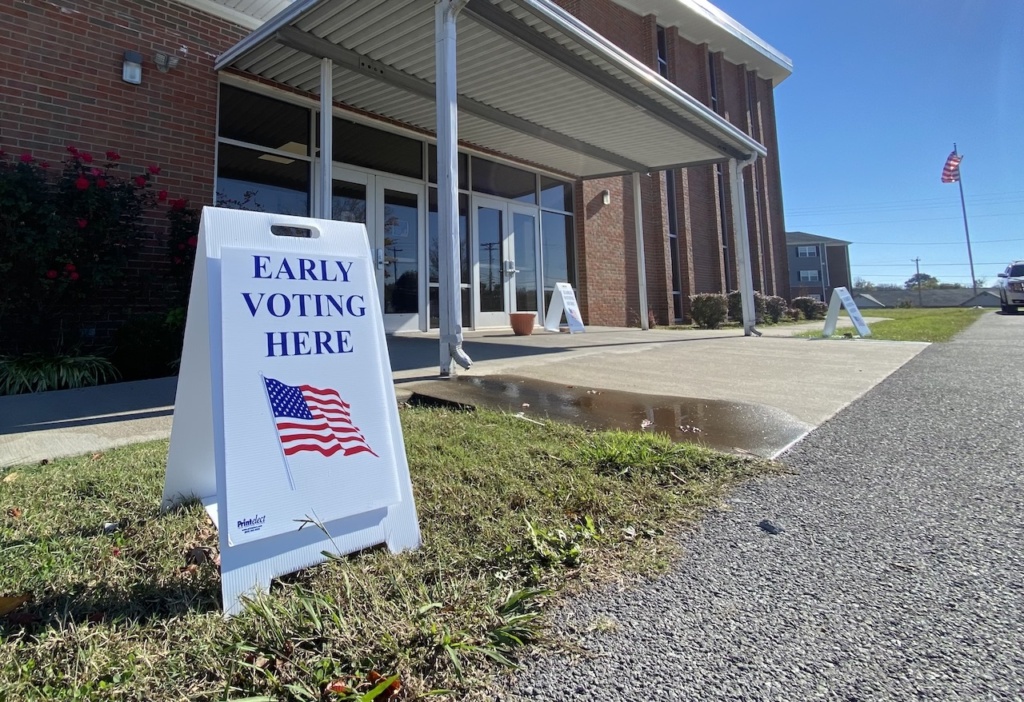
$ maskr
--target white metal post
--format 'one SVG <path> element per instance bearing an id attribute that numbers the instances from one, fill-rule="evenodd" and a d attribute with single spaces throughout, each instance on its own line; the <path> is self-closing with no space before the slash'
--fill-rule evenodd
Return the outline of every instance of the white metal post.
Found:
<path id="1" fill-rule="evenodd" d="M 732 214 L 741 299 L 744 334 L 748 336 L 754 333 L 761 334 L 755 330 L 756 317 L 754 303 L 750 248 L 742 168 L 754 162 L 753 158 L 741 164 L 735 159 L 730 159 L 729 163 L 731 184 Z"/>
<path id="2" fill-rule="evenodd" d="M 646 272 L 643 230 L 642 203 L 640 186 L 641 181 L 639 172 L 633 172 L 632 181 L 635 233 L 637 258 L 640 316 L 640 325 L 642 330 L 649 330 L 647 291 L 646 286 Z"/>
<path id="3" fill-rule="evenodd" d="M 457 142 L 458 134 L 457 117 L 456 18 L 467 0 L 437 0 L 435 6 L 435 54 L 437 133 L 439 320 L 440 342 L 440 373 L 442 377 L 451 377 L 453 373 L 452 360 L 467 369 L 472 362 L 462 349 L 461 279 L 459 222 L 458 215 Z"/>
<path id="4" fill-rule="evenodd" d="M 322 219 L 331 219 L 333 211 L 332 205 L 333 179 L 332 165 L 333 154 L 333 64 L 330 58 L 322 58 L 320 72 L 320 156 L 318 177 L 320 198 L 318 216 Z"/>

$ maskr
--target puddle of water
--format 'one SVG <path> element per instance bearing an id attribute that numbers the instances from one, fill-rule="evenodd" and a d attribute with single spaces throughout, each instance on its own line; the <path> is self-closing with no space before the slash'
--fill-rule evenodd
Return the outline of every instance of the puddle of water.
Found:
<path id="1" fill-rule="evenodd" d="M 437 403 L 476 406 L 515 413 L 534 420 L 550 419 L 597 429 L 618 429 L 664 433 L 676 441 L 693 443 L 728 452 L 744 452 L 770 457 L 803 435 L 810 427 L 778 409 L 759 405 L 703 399 L 652 395 L 565 385 L 515 376 L 494 375 L 490 376 L 460 376 L 453 380 L 422 381 L 404 386 L 413 392 L 412 403 L 428 404 Z"/>

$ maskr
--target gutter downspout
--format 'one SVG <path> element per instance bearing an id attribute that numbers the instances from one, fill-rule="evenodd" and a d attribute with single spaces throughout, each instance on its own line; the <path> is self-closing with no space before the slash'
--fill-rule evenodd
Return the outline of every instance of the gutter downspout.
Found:
<path id="1" fill-rule="evenodd" d="M 733 224 L 741 298 L 744 336 L 754 335 L 761 336 L 761 332 L 755 328 L 756 318 L 753 293 L 753 284 L 747 216 L 744 189 L 743 169 L 756 161 L 758 155 L 754 153 L 741 160 L 729 159 Z"/>
<path id="2" fill-rule="evenodd" d="M 435 0 L 435 53 L 437 136 L 438 234 L 439 323 L 440 341 L 439 356 L 440 376 L 447 379 L 454 376 L 453 362 L 466 369 L 471 368 L 472 360 L 462 348 L 463 338 L 461 296 L 460 234 L 459 230 L 457 160 L 458 121 L 456 55 L 456 18 L 468 0 Z"/>

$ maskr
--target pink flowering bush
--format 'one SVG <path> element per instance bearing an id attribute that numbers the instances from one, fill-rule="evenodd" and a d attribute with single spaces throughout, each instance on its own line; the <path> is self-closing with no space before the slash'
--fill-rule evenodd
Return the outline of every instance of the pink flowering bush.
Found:
<path id="1" fill-rule="evenodd" d="M 0 353 L 56 353 L 77 342 L 76 322 L 88 301 L 98 299 L 97 292 L 115 290 L 125 277 L 129 262 L 144 234 L 143 216 L 161 199 L 152 186 L 160 168 L 154 165 L 139 173 L 126 174 L 119 167 L 120 155 L 110 150 L 101 158 L 71 146 L 59 169 L 29 153 L 8 154 L 0 150 Z"/>

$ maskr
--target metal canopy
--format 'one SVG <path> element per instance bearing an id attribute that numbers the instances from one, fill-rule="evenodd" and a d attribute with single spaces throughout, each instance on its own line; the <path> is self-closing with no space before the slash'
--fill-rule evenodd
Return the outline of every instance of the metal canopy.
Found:
<path id="1" fill-rule="evenodd" d="M 642 172 L 735 159 L 746 160 L 766 153 L 764 147 L 547 0 L 467 0 L 458 27 L 459 141 L 575 177 Z M 333 61 L 333 93 L 338 101 L 367 112 L 436 133 L 434 3 L 423 0 L 299 0 L 217 59 L 217 70 L 231 68 L 314 94 L 319 92 L 322 58 Z"/>

